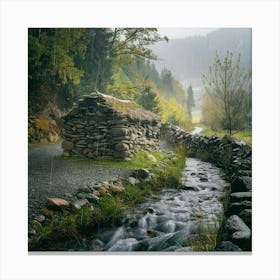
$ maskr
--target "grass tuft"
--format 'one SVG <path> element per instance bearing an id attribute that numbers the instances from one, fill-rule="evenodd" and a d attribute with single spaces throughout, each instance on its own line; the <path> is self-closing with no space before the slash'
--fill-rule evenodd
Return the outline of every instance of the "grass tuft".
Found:
<path id="1" fill-rule="evenodd" d="M 167 154 L 162 152 L 153 152 L 141 151 L 134 155 L 130 161 L 121 161 L 111 160 L 113 161 L 99 160 L 91 159 L 84 157 L 73 157 L 65 158 L 65 160 L 76 162 L 80 164 L 99 166 L 107 167 L 112 168 L 116 167 L 119 168 L 133 169 L 140 168 L 146 168 L 150 167 L 155 164 L 159 163 L 162 160 L 167 157 Z M 152 155 L 156 160 L 156 162 L 152 161 L 149 155 Z"/>
<path id="2" fill-rule="evenodd" d="M 252 146 L 252 131 L 247 129 L 248 130 L 237 131 L 233 131 L 232 136 L 233 137 L 238 140 L 242 140 L 242 141 L 246 142 L 247 145 Z M 206 126 L 202 124 L 199 124 L 199 126 L 203 128 L 203 129 L 200 134 L 200 135 L 205 136 L 212 136 L 214 135 L 222 138 L 223 137 L 225 136 L 226 132 L 221 130 L 219 131 L 215 131 Z"/>

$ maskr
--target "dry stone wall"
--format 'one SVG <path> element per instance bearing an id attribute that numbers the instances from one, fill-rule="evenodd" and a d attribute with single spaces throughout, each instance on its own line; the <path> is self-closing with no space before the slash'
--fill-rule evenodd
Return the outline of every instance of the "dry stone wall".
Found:
<path id="1" fill-rule="evenodd" d="M 252 251 L 252 245 L 251 240 L 252 220 L 252 150 L 245 142 L 239 141 L 227 136 L 220 138 L 215 136 L 209 137 L 190 134 L 179 128 L 168 123 L 162 125 L 161 133 L 163 138 L 170 144 L 174 146 L 180 145 L 184 146 L 188 154 L 197 157 L 207 160 L 224 169 L 229 179 L 231 186 L 228 197 L 228 202 L 225 211 L 225 220 L 219 235 L 219 242 L 216 248 L 217 251 Z"/>
<path id="2" fill-rule="evenodd" d="M 139 107 L 133 102 L 122 100 L 96 92 L 82 97 L 73 107 L 70 113 L 64 117 L 64 126 L 62 136 L 65 140 L 62 144 L 64 151 L 64 156 L 79 155 L 83 155 L 92 158 L 129 160 L 135 153 L 141 150 L 148 150 L 150 151 L 159 149 L 160 124 L 160 119 L 154 114 Z"/>

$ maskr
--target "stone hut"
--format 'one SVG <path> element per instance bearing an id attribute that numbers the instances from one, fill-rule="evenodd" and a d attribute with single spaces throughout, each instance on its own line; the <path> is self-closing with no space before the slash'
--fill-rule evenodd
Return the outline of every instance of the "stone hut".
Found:
<path id="1" fill-rule="evenodd" d="M 64 156 L 79 155 L 83 155 L 90 158 L 105 159 L 109 160 L 113 159 L 128 160 L 137 152 L 141 150 L 155 151 L 159 149 L 160 123 L 159 117 L 155 114 L 140 107 L 135 103 L 131 101 L 118 99 L 98 92 L 95 92 L 88 95 L 85 95 L 74 104 L 70 112 L 63 118 L 64 126 L 62 133 L 63 140 L 62 147 L 64 150 Z"/>

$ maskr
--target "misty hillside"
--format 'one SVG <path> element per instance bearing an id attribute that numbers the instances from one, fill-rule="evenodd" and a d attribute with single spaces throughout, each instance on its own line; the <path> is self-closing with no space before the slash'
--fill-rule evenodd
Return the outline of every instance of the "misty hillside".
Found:
<path id="1" fill-rule="evenodd" d="M 188 37 L 181 39 L 171 39 L 168 43 L 164 42 L 160 42 L 152 47 L 153 50 L 160 60 L 156 62 L 156 67 L 160 70 L 165 67 L 171 70 L 176 78 L 184 82 L 192 80 L 191 81 L 199 87 L 201 75 L 208 73 L 209 65 L 212 65 L 216 50 L 221 55 L 225 53 L 229 50 L 235 53 L 241 53 L 241 66 L 248 71 L 251 70 L 251 29 L 247 28 L 227 28 L 225 29 L 219 29 L 210 33 L 206 36 L 198 36 Z"/>

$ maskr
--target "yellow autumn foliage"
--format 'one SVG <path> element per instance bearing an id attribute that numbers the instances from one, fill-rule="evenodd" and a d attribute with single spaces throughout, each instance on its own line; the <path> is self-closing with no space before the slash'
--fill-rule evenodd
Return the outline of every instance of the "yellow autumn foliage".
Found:
<path id="1" fill-rule="evenodd" d="M 220 129 L 223 118 L 223 113 L 221 101 L 217 100 L 214 100 L 211 96 L 206 93 L 205 93 L 202 100 L 202 120 L 205 125 L 209 127 L 213 130 L 216 131 Z"/>
<path id="2" fill-rule="evenodd" d="M 49 130 L 49 119 L 45 118 L 41 117 L 43 118 L 36 118 L 35 121 L 35 125 L 37 130 L 41 130 L 43 132 L 48 132 Z"/>

